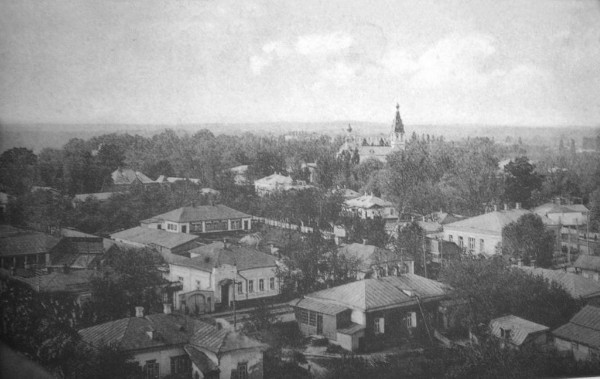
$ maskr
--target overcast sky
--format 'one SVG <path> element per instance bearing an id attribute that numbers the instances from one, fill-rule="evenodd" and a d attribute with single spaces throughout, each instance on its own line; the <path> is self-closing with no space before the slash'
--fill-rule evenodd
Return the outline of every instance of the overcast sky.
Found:
<path id="1" fill-rule="evenodd" d="M 237 1 L 200 0 L 136 1 L 0 0 L 0 122 L 115 123 L 171 124 L 219 122 L 306 121 L 359 120 L 388 123 L 392 118 L 398 101 L 406 124 L 443 123 L 530 125 L 600 125 L 600 1 L 446 1 L 337 1 L 275 0 L 267 2 L 249 0 Z"/>

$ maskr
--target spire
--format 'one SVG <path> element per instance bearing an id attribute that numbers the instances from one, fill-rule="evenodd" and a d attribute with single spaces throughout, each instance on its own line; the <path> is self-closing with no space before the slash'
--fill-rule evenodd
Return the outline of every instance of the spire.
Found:
<path id="1" fill-rule="evenodd" d="M 347 132 L 350 133 L 352 132 L 352 128 L 350 124 L 348 124 Z"/>
<path id="2" fill-rule="evenodd" d="M 396 111 L 396 116 L 394 124 L 394 132 L 404 134 L 404 128 L 402 120 L 400 115 L 399 108 L 399 104 L 396 105 L 397 113 Z"/>

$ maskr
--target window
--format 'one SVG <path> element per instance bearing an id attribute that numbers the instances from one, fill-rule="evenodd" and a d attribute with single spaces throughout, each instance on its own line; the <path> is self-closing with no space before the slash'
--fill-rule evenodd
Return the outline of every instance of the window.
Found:
<path id="1" fill-rule="evenodd" d="M 237 368 L 237 378 L 240 379 L 248 379 L 248 364 L 244 362 L 245 363 L 238 363 Z"/>
<path id="2" fill-rule="evenodd" d="M 269 281 L 270 281 L 269 286 L 270 290 L 275 290 L 275 278 L 270 278 Z"/>
<path id="3" fill-rule="evenodd" d="M 264 285 L 264 279 L 259 279 L 259 291 L 262 292 L 265 290 Z"/>
<path id="4" fill-rule="evenodd" d="M 317 313 L 312 311 L 310 311 L 309 314 L 309 325 L 314 326 L 316 326 Z"/>
<path id="5" fill-rule="evenodd" d="M 200 234 L 203 230 L 202 227 L 202 223 L 200 222 L 196 223 L 190 223 L 190 232 L 200 232 Z"/>
<path id="6" fill-rule="evenodd" d="M 470 237 L 469 236 L 468 241 L 469 250 L 471 250 L 471 251 L 475 250 L 475 238 Z"/>
<path id="7" fill-rule="evenodd" d="M 178 276 L 178 280 L 183 286 L 184 281 L 184 277 Z"/>
<path id="8" fill-rule="evenodd" d="M 384 317 L 374 318 L 374 333 L 377 334 L 383 334 L 384 332 Z"/>
<path id="9" fill-rule="evenodd" d="M 218 220 L 216 221 L 206 221 L 205 224 L 205 229 L 207 232 L 210 231 L 215 231 L 228 230 L 228 220 Z"/>
<path id="10" fill-rule="evenodd" d="M 482 253 L 485 249 L 485 244 L 484 239 L 480 239 L 480 250 Z"/>
<path id="11" fill-rule="evenodd" d="M 200 280 L 196 280 L 196 290 L 200 290 L 201 288 L 201 282 Z"/>
<path id="12" fill-rule="evenodd" d="M 464 246 L 464 240 L 462 236 L 460 236 L 458 237 L 459 245 L 462 249 Z"/>
<path id="13" fill-rule="evenodd" d="M 175 224 L 169 224 L 171 223 L 167 224 L 167 228 L 168 230 L 177 231 L 177 225 Z"/>
<path id="14" fill-rule="evenodd" d="M 159 377 L 159 363 L 156 362 L 156 360 L 149 360 L 148 362 L 147 360 L 143 369 L 144 373 L 144 378 L 147 379 L 158 379 Z"/>
<path id="15" fill-rule="evenodd" d="M 158 224 L 157 227 L 158 230 L 162 230 L 162 225 L 160 224 Z"/>
<path id="16" fill-rule="evenodd" d="M 416 327 L 416 313 L 414 312 L 410 312 L 406 313 L 403 320 L 404 320 L 404 323 L 407 329 L 414 328 Z"/>
<path id="17" fill-rule="evenodd" d="M 509 340 L 511 337 L 511 330 L 509 329 L 500 328 L 500 334 L 502 338 Z"/>
<path id="18" fill-rule="evenodd" d="M 186 227 L 185 225 L 181 227 L 181 232 L 183 233 L 187 233 L 187 225 Z"/>
<path id="19" fill-rule="evenodd" d="M 170 361 L 171 369 L 171 374 L 178 374 L 191 373 L 192 369 L 190 360 L 188 355 L 181 355 L 179 356 L 171 357 Z"/>
<path id="20" fill-rule="evenodd" d="M 240 219 L 236 220 L 232 220 L 230 221 L 231 225 L 231 230 L 237 230 L 242 229 L 242 220 Z"/>
<path id="21" fill-rule="evenodd" d="M 300 309 L 298 314 L 299 320 L 298 320 L 299 322 L 304 324 L 308 324 L 308 311 L 303 309 Z"/>
<path id="22" fill-rule="evenodd" d="M 453 235 L 448 235 L 448 238 L 449 242 L 453 242 Z"/>
<path id="23" fill-rule="evenodd" d="M 238 294 L 243 294 L 243 290 L 242 283 L 237 283 L 237 290 Z"/>
<path id="24" fill-rule="evenodd" d="M 253 281 L 254 280 L 249 280 L 248 283 L 248 291 L 249 293 L 253 293 L 254 292 Z"/>

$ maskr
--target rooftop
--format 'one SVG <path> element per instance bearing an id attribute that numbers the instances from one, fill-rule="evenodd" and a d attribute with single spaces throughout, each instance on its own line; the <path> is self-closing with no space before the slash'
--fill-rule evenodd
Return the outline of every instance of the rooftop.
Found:
<path id="1" fill-rule="evenodd" d="M 531 213 L 529 210 L 523 209 L 509 209 L 511 210 L 494 211 L 459 221 L 446 224 L 444 229 L 490 233 L 501 234 L 504 227 L 509 224 L 516 221 L 523 215 Z"/>
<path id="2" fill-rule="evenodd" d="M 12 256 L 36 254 L 48 253 L 59 243 L 60 239 L 51 235 L 5 226 L 0 231 L 0 256 Z"/>
<path id="3" fill-rule="evenodd" d="M 261 252 L 251 247 L 234 245 L 228 245 L 226 249 L 223 242 L 216 242 L 211 244 L 197 247 L 189 251 L 191 258 L 176 256 L 170 258 L 170 263 L 175 265 L 195 268 L 203 271 L 212 272 L 212 269 L 224 265 L 235 265 L 238 271 L 264 267 L 272 267 L 276 266 L 276 258 L 271 255 Z"/>
<path id="4" fill-rule="evenodd" d="M 574 267 L 587 270 L 593 271 L 600 272 L 600 256 L 583 255 L 579 255 L 578 259 L 574 262 Z"/>
<path id="5" fill-rule="evenodd" d="M 550 281 L 555 282 L 562 286 L 574 299 L 585 298 L 600 296 L 600 283 L 594 281 L 583 277 L 579 275 L 561 270 L 553 270 L 540 268 L 536 268 L 524 266 L 515 266 L 534 275 L 541 276 Z"/>
<path id="6" fill-rule="evenodd" d="M 549 328 L 543 325 L 512 315 L 508 315 L 491 320 L 490 324 L 490 328 L 495 336 L 501 336 L 500 328 L 511 331 L 511 342 L 518 346 L 522 344 L 529 335 L 550 330 Z"/>
<path id="7" fill-rule="evenodd" d="M 600 348 L 600 308 L 589 305 L 587 305 L 580 311 L 566 324 L 561 326 L 551 333 L 557 337 L 571 341 L 580 343 L 593 348 Z"/>
<path id="8" fill-rule="evenodd" d="M 131 169 L 124 169 L 120 168 L 111 173 L 112 181 L 113 179 L 113 184 L 118 185 L 127 185 L 132 184 L 135 180 L 139 180 L 142 184 L 157 183 L 151 179 L 144 174 L 138 171 L 135 171 Z"/>
<path id="9" fill-rule="evenodd" d="M 443 298 L 449 288 L 442 283 L 413 274 L 404 274 L 400 276 L 391 276 L 375 279 L 367 279 L 357 281 L 305 295 L 305 298 L 330 301 L 340 305 L 359 310 L 368 311 L 397 306 L 416 304 L 416 295 L 421 302 Z"/>
<path id="10" fill-rule="evenodd" d="M 182 233 L 173 233 L 162 230 L 140 227 L 135 227 L 126 230 L 111 234 L 112 239 L 119 240 L 141 244 L 149 246 L 153 244 L 156 245 L 171 249 L 176 247 L 198 239 L 199 237 L 194 235 Z"/>
<path id="11" fill-rule="evenodd" d="M 26 284 L 33 289 L 37 290 L 39 285 L 39 291 L 51 293 L 54 292 L 70 292 L 75 293 L 89 291 L 90 280 L 101 273 L 95 270 L 74 270 L 68 273 L 58 272 L 53 272 L 48 274 L 26 277 L 12 276 L 11 278 Z"/>
<path id="12" fill-rule="evenodd" d="M 393 207 L 392 203 L 375 196 L 366 194 L 357 198 L 346 200 L 345 203 L 348 207 L 357 208 L 362 208 L 385 207 Z"/>
<path id="13" fill-rule="evenodd" d="M 271 175 L 266 177 L 264 177 L 259 179 L 254 182 L 255 185 L 291 185 L 293 184 L 293 180 L 291 177 L 282 175 L 278 173 L 275 173 Z"/>
<path id="14" fill-rule="evenodd" d="M 78 194 L 74 195 L 74 196 L 73 200 L 78 201 L 84 202 L 85 201 L 89 198 L 95 199 L 99 201 L 104 201 L 109 199 L 113 196 L 114 192 L 102 192 L 98 193 L 92 193 Z"/>
<path id="15" fill-rule="evenodd" d="M 207 205 L 192 207 L 184 207 L 173 210 L 169 212 L 152 217 L 152 219 L 157 219 L 181 223 L 190 222 L 214 220 L 249 218 L 251 216 L 218 203 L 217 205 Z"/>
<path id="16" fill-rule="evenodd" d="M 400 257 L 390 250 L 384 249 L 371 245 L 357 243 L 353 243 L 342 247 L 337 252 L 349 259 L 360 260 L 359 268 L 362 270 L 368 270 L 373 264 L 383 263 L 393 261 L 399 261 Z"/>

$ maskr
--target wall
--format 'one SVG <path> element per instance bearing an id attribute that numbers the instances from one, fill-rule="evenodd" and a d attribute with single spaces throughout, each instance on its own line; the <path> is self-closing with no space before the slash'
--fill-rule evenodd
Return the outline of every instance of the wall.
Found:
<path id="1" fill-rule="evenodd" d="M 583 269 L 582 271 L 581 269 L 581 275 L 585 278 L 589 278 L 587 279 L 593 280 L 597 282 L 600 280 L 600 276 L 599 273 L 591 270 L 587 270 Z"/>
<path id="2" fill-rule="evenodd" d="M 337 333 L 337 338 L 335 343 L 345 349 L 354 352 L 359 350 L 359 340 L 364 337 L 365 332 L 366 331 L 362 330 L 352 335 L 348 335 L 340 333 Z"/>
<path id="3" fill-rule="evenodd" d="M 571 212 L 567 213 L 550 213 L 546 216 L 553 221 L 560 224 L 569 226 L 584 225 L 587 223 L 587 215 L 585 215 L 580 212 Z"/>
<path id="4" fill-rule="evenodd" d="M 248 379 L 263 379 L 263 353 L 258 349 L 246 349 L 244 350 L 239 350 L 227 353 L 222 356 L 221 357 L 219 365 L 221 371 L 219 379 L 231 379 L 232 370 L 236 370 L 239 363 L 247 363 L 248 371 Z"/>
<path id="5" fill-rule="evenodd" d="M 179 295 L 185 293 L 196 290 L 198 289 L 196 281 L 200 281 L 200 289 L 214 291 L 211 280 L 212 274 L 207 272 L 192 268 L 170 264 L 169 269 L 168 280 L 175 282 L 175 281 L 179 281 L 179 277 L 183 277 L 183 290 L 175 292 L 173 296 L 175 304 L 174 303 L 176 309 L 180 309 L 180 302 Z"/>
<path id="6" fill-rule="evenodd" d="M 588 347 L 584 345 L 578 344 L 577 348 L 574 349 L 571 342 L 560 338 L 555 337 L 554 339 L 555 347 L 560 351 L 572 351 L 575 359 L 580 360 L 586 360 L 590 359 L 590 351 Z"/>
<path id="7" fill-rule="evenodd" d="M 363 311 L 359 310 L 352 310 L 351 317 L 351 321 L 357 324 L 362 325 L 366 325 L 365 313 Z"/>
<path id="8" fill-rule="evenodd" d="M 142 368 L 144 367 L 146 361 L 155 359 L 159 364 L 160 378 L 170 374 L 171 372 L 171 363 L 170 358 L 175 356 L 186 355 L 186 353 L 182 347 L 173 347 L 173 348 L 155 351 L 152 351 L 134 354 L 133 359 L 139 363 Z"/>
<path id="9" fill-rule="evenodd" d="M 236 280 L 242 283 L 242 294 L 239 294 L 236 288 L 236 300 L 239 301 L 271 297 L 279 295 L 279 281 L 276 276 L 275 267 L 264 267 L 262 268 L 258 268 L 239 271 L 239 273 Z M 253 279 L 254 292 L 250 293 L 248 291 L 248 281 Z M 264 291 L 259 291 L 259 280 L 264 278 L 265 286 Z M 273 290 L 270 289 L 270 278 L 275 278 L 274 282 L 275 286 Z M 216 284 L 220 280 L 218 275 L 215 276 Z"/>
<path id="10" fill-rule="evenodd" d="M 459 241 L 459 237 L 463 236 L 463 245 L 468 252 L 469 248 L 469 238 L 475 238 L 475 247 L 474 251 L 479 254 L 480 250 L 480 240 L 484 239 L 484 247 L 483 252 L 489 256 L 495 254 L 497 245 L 502 242 L 502 238 L 500 234 L 475 232 L 458 230 L 454 230 L 446 225 L 443 232 L 444 240 L 453 242 L 460 247 Z M 448 237 L 452 234 L 452 240 Z"/>

